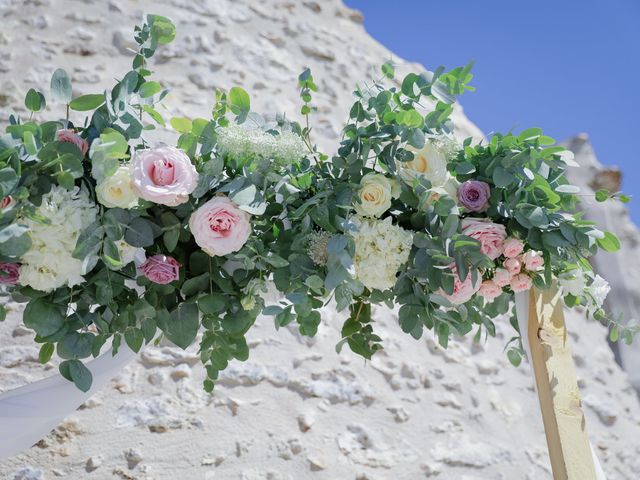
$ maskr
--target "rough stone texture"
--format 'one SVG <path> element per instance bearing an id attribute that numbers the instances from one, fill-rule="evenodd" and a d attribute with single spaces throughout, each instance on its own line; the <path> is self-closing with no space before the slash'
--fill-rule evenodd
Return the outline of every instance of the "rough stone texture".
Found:
<path id="1" fill-rule="evenodd" d="M 248 363 L 234 363 L 222 376 L 214 396 L 201 391 L 202 372 L 194 347 L 185 352 L 167 345 L 147 349 L 121 375 L 29 451 L 0 463 L 0 478 L 17 479 L 247 479 L 415 479 L 419 478 L 518 479 L 551 479 L 542 424 L 528 365 L 515 369 L 507 363 L 502 346 L 514 333 L 506 320 L 498 322 L 497 338 L 476 346 L 468 339 L 452 342 L 450 350 L 441 350 L 430 334 L 417 341 L 399 331 L 396 312 L 376 307 L 373 314 L 386 348 L 368 363 L 346 351 L 337 356 L 334 350 L 343 317 L 327 307 L 317 340 L 303 339 L 288 328 L 276 333 L 270 318 L 261 318 L 250 335 L 251 357 Z M 174 90 L 166 104 L 172 115 L 207 116 L 215 88 L 242 84 L 252 95 L 253 107 L 260 111 L 283 111 L 295 117 L 298 108 L 295 75 L 309 65 L 321 91 L 316 97 L 320 111 L 314 118 L 316 142 L 328 149 L 334 148 L 354 84 L 378 73 L 377 66 L 392 55 L 363 31 L 361 15 L 335 0 L 320 2 L 265 1 L 161 0 L 153 3 L 153 12 L 169 16 L 178 24 L 179 37 L 171 47 L 162 49 L 153 67 Z M 75 94 L 95 93 L 128 68 L 131 28 L 147 5 L 137 0 L 84 1 L 76 0 L 0 0 L 0 72 L 0 114 L 23 108 L 23 93 L 33 85 L 47 91 L 51 72 L 61 65 L 73 75 Z M 640 468 L 640 405 L 625 373 L 616 365 L 603 328 L 573 311 L 568 318 L 591 438 L 610 480 L 636 478 Z M 8 305 L 13 311 L 0 327 L 0 391 L 5 391 L 56 372 L 55 363 L 39 366 L 30 331 L 20 326 L 21 306 Z M 461 137 L 482 135 L 457 109 L 455 116 Z M 399 71 L 422 68 L 406 64 Z M 630 237 L 638 232 L 629 226 Z"/>

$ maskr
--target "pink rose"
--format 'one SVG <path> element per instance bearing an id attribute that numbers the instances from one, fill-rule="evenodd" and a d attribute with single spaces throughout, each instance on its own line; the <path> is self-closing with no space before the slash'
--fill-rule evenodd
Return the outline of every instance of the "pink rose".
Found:
<path id="1" fill-rule="evenodd" d="M 480 278 L 473 285 L 471 272 L 470 271 L 464 281 L 459 278 L 456 267 L 452 264 L 450 267 L 454 275 L 454 289 L 451 295 L 447 294 L 442 288 L 437 293 L 447 299 L 453 304 L 458 305 L 465 303 L 470 300 L 479 289 L 481 285 Z"/>
<path id="2" fill-rule="evenodd" d="M 17 284 L 19 280 L 19 274 L 20 264 L 14 263 L 0 263 L 0 284 L 13 285 Z"/>
<path id="3" fill-rule="evenodd" d="M 510 284 L 511 288 L 515 293 L 522 292 L 528 290 L 532 287 L 532 281 L 530 277 L 525 274 L 518 274 L 513 277 Z"/>
<path id="4" fill-rule="evenodd" d="M 457 193 L 459 203 L 468 210 L 472 212 L 483 212 L 489 207 L 489 200 L 491 192 L 490 187 L 486 182 L 474 180 L 468 180 L 459 185 Z"/>
<path id="5" fill-rule="evenodd" d="M 505 260 L 503 264 L 506 269 L 512 277 L 513 276 L 519 274 L 522 268 L 522 264 L 518 258 L 509 258 Z"/>
<path id="6" fill-rule="evenodd" d="M 57 137 L 58 141 L 72 143 L 77 146 L 84 156 L 87 152 L 89 148 L 89 144 L 86 140 L 82 138 L 71 129 L 62 129 L 57 131 Z"/>
<path id="7" fill-rule="evenodd" d="M 499 224 L 494 223 L 487 219 L 466 218 L 461 221 L 462 229 L 462 233 L 477 240 L 481 243 L 481 252 L 493 260 L 499 257 L 504 252 L 504 242 L 506 238 L 506 230 L 504 226 Z"/>
<path id="8" fill-rule="evenodd" d="M 139 197 L 155 203 L 170 206 L 176 206 L 188 201 L 189 195 L 195 190 L 198 180 L 198 173 L 188 156 L 182 151 L 176 148 L 168 146 L 162 146 L 157 148 L 138 151 L 133 158 L 131 168 L 131 176 L 134 189 Z"/>
<path id="9" fill-rule="evenodd" d="M 179 273 L 180 265 L 174 258 L 163 255 L 155 255 L 148 258 L 139 268 L 142 274 L 152 282 L 164 285 L 179 279 Z"/>
<path id="10" fill-rule="evenodd" d="M 219 196 L 211 199 L 192 213 L 189 222 L 189 226 L 197 244 L 210 256 L 223 256 L 239 250 L 246 242 L 251 232 L 250 216 L 227 197 Z"/>
<path id="11" fill-rule="evenodd" d="M 524 264 L 526 270 L 531 271 L 536 271 L 544 265 L 544 260 L 540 252 L 529 250 L 522 256 L 522 260 Z"/>
<path id="12" fill-rule="evenodd" d="M 495 272 L 494 276 L 492 280 L 498 287 L 504 287 L 510 284 L 511 279 L 512 275 L 504 268 L 497 268 Z"/>
<path id="13" fill-rule="evenodd" d="M 521 254 L 524 248 L 523 242 L 516 238 L 512 237 L 507 238 L 504 244 L 504 250 L 503 254 L 508 258 L 514 258 Z"/>
<path id="14" fill-rule="evenodd" d="M 9 195 L 8 195 L 1 200 L 0 205 L 0 210 L 3 210 L 7 208 L 8 207 L 12 206 L 14 202 L 12 197 Z"/>
<path id="15" fill-rule="evenodd" d="M 502 288 L 497 285 L 491 280 L 486 280 L 482 282 L 482 283 L 477 293 L 487 300 L 492 302 L 496 298 L 502 294 Z"/>

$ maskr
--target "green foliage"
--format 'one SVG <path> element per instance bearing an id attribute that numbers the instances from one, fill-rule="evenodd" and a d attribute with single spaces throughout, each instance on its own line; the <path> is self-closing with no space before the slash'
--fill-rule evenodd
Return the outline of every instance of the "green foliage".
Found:
<path id="1" fill-rule="evenodd" d="M 207 371 L 204 389 L 211 392 L 220 372 L 234 360 L 245 361 L 250 353 L 245 336 L 260 313 L 273 317 L 274 327 L 295 326 L 305 337 L 317 335 L 322 309 L 331 299 L 346 317 L 335 350 L 346 347 L 368 360 L 384 346 L 375 331 L 374 305 L 398 306 L 398 328 L 417 339 L 429 333 L 445 348 L 450 338 L 475 332 L 476 341 L 496 333 L 494 319 L 509 312 L 514 288 L 506 285 L 491 302 L 474 293 L 482 282 L 492 280 L 506 259 L 486 256 L 482 243 L 464 228 L 470 218 L 491 220 L 523 243 L 525 252 L 540 252 L 545 268 L 523 272 L 537 288 L 546 288 L 555 280 L 579 270 L 592 283 L 594 278 L 587 259 L 599 250 L 614 251 L 621 247 L 613 233 L 600 231 L 577 212 L 577 188 L 569 184 L 564 171 L 572 164 L 571 155 L 536 127 L 505 135 L 495 133 L 488 142 L 455 144 L 451 117 L 457 97 L 472 88 L 471 64 L 453 69 L 402 75 L 390 61 L 381 66 L 381 78 L 357 88 L 337 153 L 331 160 L 312 144 L 310 119 L 318 86 L 308 68 L 298 76 L 302 124 L 279 115 L 269 121 L 251 109 L 250 95 L 240 87 L 217 91 L 209 118 L 172 117 L 168 122 L 179 135 L 177 147 L 184 151 L 199 175 L 192 193 L 169 206 L 141 199 L 132 209 L 109 208 L 99 203 L 96 190 L 137 152 L 148 148 L 147 131 L 167 124 L 158 105 L 169 91 L 151 77 L 150 61 L 157 49 L 175 39 L 176 28 L 168 18 L 151 14 L 133 31 L 136 45 L 131 68 L 103 93 L 73 97 L 69 76 L 57 69 L 50 82 L 53 100 L 76 112 L 64 121 L 39 122 L 11 116 L 0 144 L 0 198 L 12 197 L 0 215 L 0 261 L 20 262 L 33 243 L 26 221 L 46 223 L 38 208 L 54 185 L 77 190 L 96 204 L 97 218 L 78 237 L 72 256 L 87 268 L 82 285 L 41 292 L 27 286 L 10 287 L 16 300 L 27 301 L 23 323 L 35 330 L 42 364 L 56 354 L 63 359 L 59 372 L 86 392 L 93 378 L 81 360 L 98 355 L 109 341 L 115 353 L 124 341 L 134 352 L 163 337 L 185 349 L 200 337 L 199 356 Z M 376 178 L 387 206 L 370 222 L 377 228 L 383 223 L 399 236 L 407 231 L 405 256 L 386 282 L 371 284 L 362 270 L 363 201 L 361 179 Z M 200 247 L 192 213 L 220 195 L 237 207 L 236 218 L 249 218 L 250 235 L 224 256 Z M 147 256 L 170 256 L 177 264 L 178 275 L 166 284 L 153 283 L 131 263 L 131 248 L 142 248 Z M 593 316 L 610 327 L 610 339 L 630 341 L 638 329 L 609 319 L 586 290 L 584 295 L 566 295 L 567 305 L 587 307 Z M 482 212 L 470 211 L 457 199 L 457 184 L 470 180 L 487 183 L 490 193 Z M 376 275 L 386 273 L 395 251 L 383 227 L 367 241 L 382 251 L 367 267 Z M 24 101 L 31 114 L 45 110 L 45 96 L 31 88 Z M 87 156 L 72 142 L 59 141 L 57 131 L 63 127 L 91 145 Z M 515 335 L 504 349 L 511 364 L 520 365 L 523 353 Z M 262 296 L 271 281 L 281 295 L 277 304 L 266 305 Z M 595 193 L 596 200 L 630 200 L 627 196 L 602 190 Z M 451 296 L 465 283 L 477 286 L 463 302 Z M 418 169 L 425 162 L 446 180 Z M 227 227 L 233 214 L 219 224 Z"/>

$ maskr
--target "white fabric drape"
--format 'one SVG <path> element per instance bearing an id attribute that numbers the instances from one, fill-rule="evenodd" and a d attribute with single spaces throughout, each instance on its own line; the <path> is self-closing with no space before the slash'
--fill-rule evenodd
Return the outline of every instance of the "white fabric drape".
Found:
<path id="1" fill-rule="evenodd" d="M 524 349 L 525 349 L 528 360 L 531 359 L 531 352 L 528 334 L 528 329 L 530 301 L 530 294 L 529 290 L 524 292 L 515 293 L 515 299 L 516 315 Z M 590 441 L 590 447 L 595 468 L 596 480 L 606 480 L 604 472 L 596 454 L 593 446 Z M 537 387 L 533 365 L 530 362 L 531 372 L 534 377 L 534 384 L 537 392 Z"/>
<path id="2" fill-rule="evenodd" d="M 127 365 L 137 355 L 125 345 L 121 345 L 118 354 L 114 357 L 111 349 L 95 359 L 86 363 L 93 376 L 93 383 L 88 392 L 82 392 L 74 384 L 58 374 L 7 392 L 0 394 L 0 459 L 14 455 L 32 446 L 44 437 L 66 417 L 73 412 L 94 394 L 101 389 Z"/>

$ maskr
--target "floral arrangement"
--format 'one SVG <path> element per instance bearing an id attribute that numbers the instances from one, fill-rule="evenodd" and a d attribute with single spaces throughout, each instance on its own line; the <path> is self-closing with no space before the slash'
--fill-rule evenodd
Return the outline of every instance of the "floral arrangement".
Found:
<path id="1" fill-rule="evenodd" d="M 123 340 L 133 350 L 163 338 L 184 349 L 198 340 L 200 357 L 208 373 L 204 388 L 210 392 L 218 375 L 233 359 L 244 360 L 250 355 L 245 336 L 260 314 L 272 316 L 278 329 L 295 321 L 302 335 L 314 336 L 321 321 L 321 307 L 334 300 L 339 310 L 348 310 L 337 350 L 345 344 L 366 359 L 382 347 L 382 340 L 374 331 L 371 304 L 399 305 L 399 328 L 417 338 L 431 329 L 445 348 L 451 335 L 495 333 L 494 318 L 509 311 L 514 293 L 559 282 L 569 306 L 581 305 L 629 339 L 633 333 L 607 318 L 601 308 L 609 286 L 591 270 L 587 259 L 600 248 L 612 252 L 620 246 L 614 235 L 600 231 L 577 212 L 577 191 L 563 175 L 572 155 L 536 128 L 509 135 L 494 134 L 488 143 L 456 142 L 450 117 L 456 97 L 471 88 L 470 66 L 406 76 L 396 88 L 382 84 L 396 75 L 391 63 L 382 65 L 383 78 L 357 92 L 337 154 L 330 159 L 313 146 L 309 122 L 316 85 L 308 69 L 298 77 L 305 126 L 277 115 L 271 122 L 250 109 L 250 96 L 239 87 L 217 92 L 210 119 L 172 118 L 169 123 L 180 135 L 176 146 L 148 144 L 144 132 L 168 125 L 157 107 L 167 92 L 152 76 L 147 63 L 157 48 L 172 41 L 176 30 L 169 19 L 152 14 L 134 32 L 138 48 L 132 67 L 109 91 L 74 98 L 68 74 L 58 69 L 51 78 L 51 98 L 67 115 L 61 120 L 37 122 L 46 101 L 43 93 L 31 88 L 25 98 L 29 119 L 11 116 L 0 142 L 0 281 L 15 301 L 27 302 L 23 323 L 35 331 L 43 364 L 55 353 L 61 358 L 60 373 L 86 391 L 93 380 L 82 360 L 99 355 L 108 340 L 115 355 Z M 519 363 L 522 349 L 515 334 L 507 351 L 512 363 Z M 267 306 L 264 293 L 272 282 L 282 299 Z M 618 193 L 603 195 L 628 200 Z"/>

